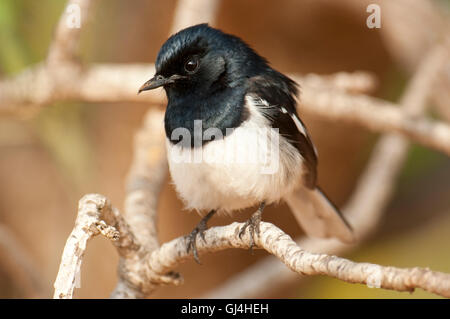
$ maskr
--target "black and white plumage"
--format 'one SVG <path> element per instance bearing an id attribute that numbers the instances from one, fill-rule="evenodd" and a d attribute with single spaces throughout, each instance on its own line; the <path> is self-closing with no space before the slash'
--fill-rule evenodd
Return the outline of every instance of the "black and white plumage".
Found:
<path id="1" fill-rule="evenodd" d="M 285 199 L 299 222 L 308 235 L 323 237 L 335 237 L 345 242 L 351 242 L 354 238 L 352 230 L 340 213 L 317 186 L 317 153 L 305 126 L 297 114 L 296 105 L 297 86 L 295 82 L 269 66 L 268 62 L 240 39 L 204 24 L 187 28 L 170 37 L 161 48 L 156 61 L 156 75 L 142 86 L 139 92 L 163 86 L 168 98 L 165 122 L 169 168 L 177 192 L 188 208 L 200 211 L 210 211 L 191 235 L 191 246 L 197 259 L 195 245 L 196 236 L 206 228 L 206 221 L 217 211 L 231 212 L 260 204 L 257 215 L 247 223 L 251 229 L 257 228 L 264 205 Z M 257 152 L 273 155 L 276 148 L 277 156 L 268 157 L 277 161 L 276 170 L 270 173 L 262 173 L 266 164 L 250 161 L 224 161 L 230 152 L 244 159 L 254 156 L 254 131 L 261 142 Z M 200 149 L 202 153 L 202 161 L 192 160 L 192 154 Z M 275 137 L 271 128 L 279 131 Z"/>

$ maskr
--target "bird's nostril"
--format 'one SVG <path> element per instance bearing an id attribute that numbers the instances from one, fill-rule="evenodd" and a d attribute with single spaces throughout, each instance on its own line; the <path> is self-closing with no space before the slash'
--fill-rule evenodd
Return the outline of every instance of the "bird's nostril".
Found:
<path id="1" fill-rule="evenodd" d="M 156 79 L 158 80 L 162 80 L 163 78 L 163 76 L 161 75 L 157 75 Z"/>

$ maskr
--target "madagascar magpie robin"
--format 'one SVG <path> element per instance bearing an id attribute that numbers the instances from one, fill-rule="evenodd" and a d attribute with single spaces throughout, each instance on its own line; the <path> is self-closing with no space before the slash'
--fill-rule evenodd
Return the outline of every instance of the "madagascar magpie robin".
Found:
<path id="1" fill-rule="evenodd" d="M 203 24 L 184 29 L 170 37 L 161 47 L 156 60 L 156 74 L 140 88 L 139 92 L 161 87 L 165 89 L 168 100 L 165 118 L 166 145 L 170 172 L 177 192 L 188 208 L 201 212 L 209 211 L 188 237 L 187 251 L 192 250 L 196 261 L 199 262 L 196 246 L 197 235 L 203 236 L 207 221 L 217 212 L 231 212 L 259 204 L 258 209 L 239 232 L 241 237 L 248 227 L 253 241 L 255 232 L 259 235 L 259 224 L 264 206 L 285 199 L 297 220 L 307 234 L 319 237 L 335 237 L 344 242 L 351 242 L 355 239 L 351 228 L 339 211 L 317 186 L 317 153 L 305 126 L 297 114 L 296 107 L 297 83 L 270 67 L 268 62 L 239 38 Z"/>

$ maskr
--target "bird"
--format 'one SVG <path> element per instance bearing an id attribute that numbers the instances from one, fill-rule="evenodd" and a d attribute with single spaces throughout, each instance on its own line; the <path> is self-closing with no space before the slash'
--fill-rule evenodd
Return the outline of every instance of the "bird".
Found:
<path id="1" fill-rule="evenodd" d="M 285 201 L 300 225 L 309 236 L 326 238 L 333 237 L 345 243 L 352 243 L 356 239 L 353 229 L 338 209 L 317 184 L 317 151 L 305 125 L 297 113 L 298 84 L 288 77 L 275 69 L 249 45 L 240 38 L 204 23 L 185 28 L 169 37 L 159 50 L 155 63 L 155 75 L 138 89 L 138 93 L 163 87 L 167 96 L 164 124 L 169 171 L 176 191 L 187 209 L 196 210 L 203 217 L 187 238 L 187 253 L 192 252 L 195 260 L 200 263 L 196 243 L 199 236 L 205 240 L 204 234 L 209 219 L 218 212 L 232 215 L 246 208 L 258 207 L 241 228 L 238 235 L 242 238 L 248 228 L 251 240 L 250 249 L 255 245 L 254 236 L 259 236 L 263 210 L 267 205 Z"/>

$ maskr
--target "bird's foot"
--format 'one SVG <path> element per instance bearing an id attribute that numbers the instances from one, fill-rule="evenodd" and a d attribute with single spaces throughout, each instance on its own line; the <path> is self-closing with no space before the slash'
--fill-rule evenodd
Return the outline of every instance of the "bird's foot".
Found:
<path id="1" fill-rule="evenodd" d="M 188 254 L 191 250 L 193 252 L 194 260 L 199 264 L 201 264 L 200 261 L 198 254 L 196 242 L 197 236 L 198 234 L 202 238 L 205 243 L 206 243 L 206 241 L 204 233 L 207 229 L 207 223 L 208 221 L 212 216 L 215 212 L 215 210 L 212 210 L 204 217 L 201 220 L 188 236 L 186 236 L 187 242 L 187 250 Z"/>
<path id="2" fill-rule="evenodd" d="M 254 238 L 255 232 L 258 237 L 259 237 L 260 233 L 260 223 L 262 219 L 262 213 L 265 206 L 265 203 L 263 202 L 255 213 L 254 212 L 250 218 L 249 218 L 241 229 L 239 233 L 239 237 L 242 238 L 242 237 L 245 233 L 246 229 L 249 228 L 250 236 L 250 251 L 253 255 L 253 247 L 255 246 L 255 242 Z"/>
<path id="3" fill-rule="evenodd" d="M 204 231 L 207 229 L 207 225 L 202 220 L 193 230 L 190 234 L 186 236 L 187 240 L 187 250 L 188 254 L 192 250 L 195 261 L 199 264 L 201 264 L 199 259 L 196 242 L 197 236 L 198 234 L 202 238 L 205 243 Z"/>

